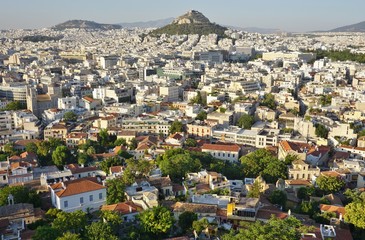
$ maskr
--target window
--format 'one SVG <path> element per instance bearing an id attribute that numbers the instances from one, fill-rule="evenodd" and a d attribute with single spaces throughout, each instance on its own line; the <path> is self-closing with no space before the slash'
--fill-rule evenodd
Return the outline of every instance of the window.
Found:
<path id="1" fill-rule="evenodd" d="M 93 200 L 93 195 L 89 195 L 89 201 L 92 202 Z"/>
<path id="2" fill-rule="evenodd" d="M 102 193 L 99 193 L 99 199 L 100 199 L 104 198 L 102 197 Z"/>
<path id="3" fill-rule="evenodd" d="M 80 197 L 80 204 L 83 204 L 84 202 L 84 201 L 83 197 Z"/>
<path id="4" fill-rule="evenodd" d="M 68 201 L 64 201 L 64 208 L 68 208 Z"/>

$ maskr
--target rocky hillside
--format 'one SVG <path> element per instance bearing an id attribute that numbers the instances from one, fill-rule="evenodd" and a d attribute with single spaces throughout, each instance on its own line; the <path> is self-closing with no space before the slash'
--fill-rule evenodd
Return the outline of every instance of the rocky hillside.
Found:
<path id="1" fill-rule="evenodd" d="M 214 23 L 211 23 L 208 18 L 201 13 L 194 10 L 192 10 L 177 18 L 170 24 L 161 28 L 152 31 L 150 35 L 159 35 L 163 34 L 172 35 L 179 35 L 196 34 L 201 35 L 216 34 L 223 37 L 226 28 Z"/>
<path id="2" fill-rule="evenodd" d="M 91 21 L 81 20 L 70 20 L 63 23 L 57 25 L 52 28 L 55 29 L 60 30 L 76 28 L 85 29 L 98 29 L 103 30 L 120 29 L 123 27 L 122 26 L 115 24 L 102 24 Z"/>

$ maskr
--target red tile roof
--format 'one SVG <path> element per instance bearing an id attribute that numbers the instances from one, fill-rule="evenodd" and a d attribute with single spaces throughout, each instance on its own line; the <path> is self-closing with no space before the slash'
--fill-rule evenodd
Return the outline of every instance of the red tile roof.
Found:
<path id="1" fill-rule="evenodd" d="M 106 187 L 100 184 L 89 179 L 83 178 L 75 180 L 69 181 L 63 183 L 64 187 L 64 189 L 58 192 L 56 192 L 56 195 L 61 198 L 61 197 L 65 197 L 79 194 L 87 192 L 95 191 L 103 189 L 107 188 Z"/>
<path id="2" fill-rule="evenodd" d="M 345 207 L 338 206 L 332 205 L 320 204 L 320 210 L 324 212 L 335 212 L 337 215 L 338 217 L 341 213 L 343 217 L 346 213 Z"/>
<path id="3" fill-rule="evenodd" d="M 101 210 L 104 211 L 114 211 L 118 212 L 123 215 L 131 213 L 141 212 L 142 211 L 141 207 L 138 206 L 131 202 L 123 202 L 119 203 L 110 205 L 106 205 L 102 206 Z"/>
<path id="4" fill-rule="evenodd" d="M 223 144 L 205 144 L 202 146 L 202 150 L 208 150 L 221 151 L 238 152 L 240 151 L 240 146 L 239 146 L 236 144 L 227 145 Z"/>

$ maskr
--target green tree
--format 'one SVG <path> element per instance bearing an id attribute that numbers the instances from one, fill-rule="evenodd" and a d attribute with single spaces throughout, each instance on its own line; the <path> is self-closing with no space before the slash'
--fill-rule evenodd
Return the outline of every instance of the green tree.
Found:
<path id="1" fill-rule="evenodd" d="M 187 211 L 179 215 L 179 219 L 178 223 L 183 232 L 185 232 L 193 227 L 192 226 L 192 225 L 194 221 L 197 221 L 197 214 L 193 212 Z"/>
<path id="2" fill-rule="evenodd" d="M 262 100 L 260 105 L 265 106 L 266 106 L 271 109 L 274 110 L 276 109 L 276 104 L 275 99 L 273 94 L 269 93 L 264 95 L 263 100 Z"/>
<path id="3" fill-rule="evenodd" d="M 65 146 L 58 146 L 52 154 L 52 160 L 55 165 L 59 167 L 64 165 L 68 162 L 70 162 L 71 154 L 69 149 Z"/>
<path id="4" fill-rule="evenodd" d="M 197 94 L 197 96 L 196 96 L 190 100 L 190 103 L 193 104 L 197 104 L 204 105 L 204 101 L 201 95 L 200 91 L 198 91 Z"/>
<path id="5" fill-rule="evenodd" d="M 159 236 L 167 234 L 170 230 L 174 224 L 174 219 L 171 213 L 167 208 L 160 206 L 156 207 L 154 207 L 151 209 L 146 210 L 139 215 L 139 218 L 142 226 L 146 232 L 151 233 L 154 235 Z"/>
<path id="6" fill-rule="evenodd" d="M 75 211 L 70 213 L 66 212 L 61 212 L 57 213 L 57 217 L 54 220 L 52 224 L 52 228 L 56 229 L 61 232 L 65 232 L 69 231 L 72 233 L 81 233 L 84 231 L 85 227 L 87 224 L 87 218 L 86 213 L 80 210 Z"/>
<path id="7" fill-rule="evenodd" d="M 126 164 L 127 166 L 126 170 L 129 170 L 135 177 L 139 178 L 143 177 L 147 177 L 150 172 L 153 168 L 154 167 L 152 163 L 149 161 L 141 159 L 139 160 L 135 160 L 131 158 L 126 160 Z"/>
<path id="8" fill-rule="evenodd" d="M 185 145 L 188 147 L 196 147 L 197 145 L 197 141 L 196 140 L 191 138 L 187 138 L 185 142 Z"/>
<path id="9" fill-rule="evenodd" d="M 265 149 L 259 149 L 249 154 L 244 156 L 240 159 L 245 177 L 256 177 L 260 175 L 269 183 L 275 183 L 279 178 L 286 179 L 287 177 L 287 167 L 284 162 L 279 160 L 271 154 L 271 152 Z"/>
<path id="10" fill-rule="evenodd" d="M 169 131 L 172 134 L 178 132 L 183 132 L 183 124 L 180 122 L 176 120 L 171 124 Z"/>
<path id="11" fill-rule="evenodd" d="M 285 209 L 287 198 L 287 196 L 285 192 L 280 190 L 274 190 L 270 195 L 269 197 L 269 201 L 274 204 L 278 204 L 280 205 Z"/>
<path id="12" fill-rule="evenodd" d="M 192 225 L 193 229 L 199 234 L 205 229 L 209 226 L 209 222 L 208 222 L 207 218 L 204 217 L 199 220 L 194 221 Z"/>
<path id="13" fill-rule="evenodd" d="M 120 145 L 127 146 L 128 145 L 126 141 L 126 139 L 122 138 L 117 138 L 114 142 L 114 146 L 122 146 Z"/>
<path id="14" fill-rule="evenodd" d="M 259 198 L 261 193 L 261 186 L 259 181 L 254 181 L 254 182 L 250 190 L 247 195 L 247 197 L 252 198 Z"/>
<path id="15" fill-rule="evenodd" d="M 46 225 L 47 226 L 41 226 L 37 228 L 35 233 L 32 237 L 33 240 L 54 240 L 61 236 L 61 232 L 58 230 Z"/>
<path id="16" fill-rule="evenodd" d="M 131 150 L 135 150 L 137 148 L 138 144 L 138 142 L 136 138 L 132 138 L 129 144 L 130 145 L 128 145 Z"/>
<path id="17" fill-rule="evenodd" d="M 72 111 L 69 111 L 64 114 L 64 119 L 65 121 L 76 122 L 78 117 L 77 114 Z"/>
<path id="18" fill-rule="evenodd" d="M 245 129 L 251 129 L 252 126 L 255 122 L 254 116 L 248 115 L 249 114 L 244 114 L 239 118 L 238 122 L 238 126 Z"/>
<path id="19" fill-rule="evenodd" d="M 247 224 L 242 228 L 236 231 L 233 230 L 229 233 L 222 236 L 222 240 L 239 240 L 243 239 L 248 240 L 260 240 L 269 239 L 292 240 L 300 240 L 302 232 L 306 232 L 307 230 L 302 224 L 299 220 L 294 217 L 289 217 L 285 219 L 272 218 L 266 223 L 258 221 L 252 224 Z"/>
<path id="20" fill-rule="evenodd" d="M 6 143 L 3 147 L 5 153 L 9 154 L 10 155 L 15 155 L 16 153 L 16 151 L 15 151 L 13 143 Z"/>
<path id="21" fill-rule="evenodd" d="M 118 156 L 122 157 L 124 159 L 128 159 L 133 158 L 133 155 L 124 150 L 121 150 L 117 152 Z"/>
<path id="22" fill-rule="evenodd" d="M 27 187 L 23 186 L 5 186 L 0 189 L 0 206 L 3 206 L 8 205 L 8 196 L 11 194 L 14 198 L 14 202 L 17 203 L 31 203 L 35 205 L 35 207 L 39 207 L 40 205 L 40 198 L 38 194 L 33 190 L 29 190 Z"/>
<path id="23" fill-rule="evenodd" d="M 96 151 L 94 147 L 92 146 L 91 146 L 87 148 L 86 153 L 86 154 L 90 156 L 96 154 Z"/>
<path id="24" fill-rule="evenodd" d="M 31 153 L 35 153 L 36 154 L 38 150 L 38 149 L 37 145 L 33 142 L 29 142 L 31 143 L 26 144 L 26 151 Z"/>
<path id="25" fill-rule="evenodd" d="M 225 113 L 227 109 L 223 107 L 220 107 L 219 110 L 220 113 Z"/>
<path id="26" fill-rule="evenodd" d="M 4 109 L 3 107 L 3 110 L 8 111 L 12 111 L 26 109 L 26 105 L 25 104 L 20 102 L 21 101 L 11 101 L 13 102 L 9 102 L 5 107 Z"/>
<path id="27" fill-rule="evenodd" d="M 203 120 L 207 119 L 207 113 L 205 111 L 201 111 L 197 114 L 196 119 L 196 120 L 205 121 Z"/>
<path id="28" fill-rule="evenodd" d="M 113 229 L 112 228 L 109 224 L 101 222 L 94 222 L 90 224 L 92 225 L 87 226 L 86 229 L 86 235 L 88 240 L 118 240 L 118 237 L 114 235 Z"/>
<path id="29" fill-rule="evenodd" d="M 78 164 L 83 165 L 87 164 L 87 163 L 90 159 L 90 158 L 87 154 L 83 153 L 78 153 L 77 160 Z"/>
<path id="30" fill-rule="evenodd" d="M 65 233 L 60 237 L 57 238 L 57 240 L 82 240 L 82 239 L 79 234 L 71 233 L 72 232 L 67 232 Z"/>
<path id="31" fill-rule="evenodd" d="M 331 105 L 332 97 L 331 95 L 322 95 L 320 99 L 320 102 L 322 106 L 326 106 Z"/>
<path id="32" fill-rule="evenodd" d="M 317 124 L 315 128 L 315 132 L 316 136 L 327 139 L 329 131 L 325 126 L 321 124 Z"/>
<path id="33" fill-rule="evenodd" d="M 102 218 L 112 226 L 116 226 L 115 227 L 119 226 L 122 222 L 121 215 L 117 212 L 106 210 L 108 211 L 102 211 L 101 216 Z"/>
<path id="34" fill-rule="evenodd" d="M 320 175 L 316 180 L 316 183 L 320 189 L 327 193 L 335 193 L 345 186 L 345 182 L 343 180 L 336 177 Z"/>
<path id="35" fill-rule="evenodd" d="M 100 129 L 100 132 L 99 130 L 98 136 L 100 140 L 100 142 L 103 147 L 107 147 L 109 144 L 109 137 L 108 130 L 106 129 Z"/>
<path id="36" fill-rule="evenodd" d="M 112 157 L 107 158 L 100 163 L 100 167 L 104 172 L 108 174 L 109 172 L 109 168 L 113 166 L 119 166 L 123 165 L 124 162 L 123 159 L 120 158 L 116 156 Z"/>
<path id="37" fill-rule="evenodd" d="M 125 198 L 125 185 L 121 179 L 117 178 L 106 181 L 108 182 L 107 183 L 107 204 L 113 204 L 121 202 L 123 202 Z"/>
<path id="38" fill-rule="evenodd" d="M 302 200 L 309 200 L 310 196 L 312 196 L 313 195 L 315 190 L 314 187 L 302 187 L 298 189 L 297 193 L 297 197 Z"/>
<path id="39" fill-rule="evenodd" d="M 184 154 L 177 154 L 173 156 L 168 159 L 163 159 L 162 161 L 158 162 L 158 164 L 162 171 L 164 175 L 169 175 L 172 180 L 177 182 L 182 180 L 183 177 L 189 172 L 195 172 L 201 169 L 201 164 L 199 160 L 200 159 L 195 159 L 191 157 L 192 156 L 186 153 L 182 153 Z"/>
<path id="40" fill-rule="evenodd" d="M 352 224 L 358 228 L 360 228 L 364 233 L 365 227 L 365 201 L 355 201 L 345 206 L 346 213 L 344 217 L 345 221 Z"/>
<path id="41" fill-rule="evenodd" d="M 296 154 L 291 153 L 287 155 L 286 156 L 284 160 L 285 165 L 290 165 L 295 161 L 299 160 L 299 156 Z"/>

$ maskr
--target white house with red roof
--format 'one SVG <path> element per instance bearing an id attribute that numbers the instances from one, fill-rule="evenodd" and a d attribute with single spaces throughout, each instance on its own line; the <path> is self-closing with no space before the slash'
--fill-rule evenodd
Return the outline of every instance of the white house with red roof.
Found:
<path id="1" fill-rule="evenodd" d="M 214 157 L 219 159 L 228 161 L 232 162 L 236 162 L 240 160 L 239 159 L 241 152 L 241 148 L 239 145 L 235 144 L 205 144 L 201 147 L 202 151 L 202 152 L 206 152 L 211 154 Z"/>
<path id="2" fill-rule="evenodd" d="M 166 138 L 165 142 L 168 144 L 177 146 L 182 147 L 183 144 L 185 140 L 184 133 L 181 133 L 177 132 L 173 134 L 172 134 L 168 137 Z"/>
<path id="3" fill-rule="evenodd" d="M 89 208 L 89 211 L 95 211 L 100 209 L 100 207 L 106 203 L 106 187 L 99 183 L 96 178 L 82 178 L 79 179 L 57 183 L 49 186 L 51 194 L 51 198 L 52 204 L 55 208 L 68 212 L 72 212 L 77 210 L 81 210 L 86 212 Z"/>

